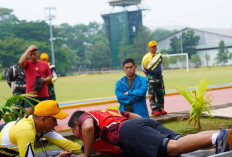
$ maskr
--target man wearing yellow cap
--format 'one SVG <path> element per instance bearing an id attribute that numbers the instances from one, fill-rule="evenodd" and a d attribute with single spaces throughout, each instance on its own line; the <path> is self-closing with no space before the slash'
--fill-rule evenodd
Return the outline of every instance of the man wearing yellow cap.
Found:
<path id="1" fill-rule="evenodd" d="M 39 141 L 40 138 L 46 138 L 46 139 L 59 147 L 64 150 L 70 150 L 61 153 L 56 157 L 67 157 L 71 155 L 71 153 L 82 153 L 82 146 L 76 143 L 70 141 L 66 139 L 56 132 L 54 128 L 57 124 L 57 119 L 63 119 L 67 117 L 68 113 L 60 110 L 56 101 L 50 100 L 46 100 L 41 102 L 35 107 L 34 114 L 29 116 L 28 118 L 24 118 L 20 120 L 11 122 L 6 124 L 1 130 L 0 135 L 0 157 L 8 157 L 13 156 L 20 155 L 20 157 L 34 157 L 34 144 Z"/>
<path id="2" fill-rule="evenodd" d="M 40 60 L 48 64 L 51 72 L 52 74 L 52 78 L 51 82 L 50 82 L 46 85 L 48 86 L 49 98 L 51 100 L 56 100 L 56 96 L 54 87 L 54 83 L 57 79 L 58 78 L 57 75 L 55 67 L 55 65 L 50 64 L 49 59 L 49 57 L 47 53 L 42 53 L 40 56 Z"/>
<path id="3" fill-rule="evenodd" d="M 142 62 L 142 69 L 148 78 L 149 87 L 148 91 L 150 103 L 151 108 L 152 112 L 151 114 L 156 116 L 164 114 L 168 114 L 167 113 L 164 109 L 164 99 L 165 91 L 162 73 L 162 58 L 161 54 L 156 52 L 157 50 L 157 42 L 155 41 L 151 41 L 148 43 L 148 47 L 150 51 L 143 57 Z"/>

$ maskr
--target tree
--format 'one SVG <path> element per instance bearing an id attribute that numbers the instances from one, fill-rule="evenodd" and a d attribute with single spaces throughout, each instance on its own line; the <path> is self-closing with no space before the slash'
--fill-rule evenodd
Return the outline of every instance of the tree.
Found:
<path id="1" fill-rule="evenodd" d="M 195 48 L 196 44 L 197 45 L 200 38 L 199 36 L 195 35 L 195 34 L 193 30 L 189 30 L 186 32 L 182 32 L 182 43 L 183 51 L 184 53 L 188 53 L 189 58 L 191 59 L 192 55 L 196 53 L 197 52 Z M 179 38 L 176 36 L 175 36 L 171 39 L 170 46 L 170 51 L 168 52 L 172 53 L 170 54 L 181 53 L 181 45 L 180 38 Z"/>
<path id="2" fill-rule="evenodd" d="M 175 36 L 169 41 L 171 41 L 170 44 L 170 49 L 169 53 L 172 54 L 180 53 L 180 41 L 177 36 Z"/>
<path id="3" fill-rule="evenodd" d="M 147 48 L 147 44 L 151 39 L 152 41 L 151 36 L 151 32 L 147 27 L 143 26 L 139 29 L 139 30 L 137 35 L 132 46 L 130 47 L 132 48 L 128 50 L 130 50 L 126 57 L 129 58 L 135 59 L 134 60 L 137 65 L 140 65 L 141 63 L 141 61 L 143 57 L 147 52 L 148 51 Z"/>
<path id="4" fill-rule="evenodd" d="M 0 6 L 0 22 L 1 24 L 4 23 L 14 24 L 18 22 L 18 18 L 14 15 L 13 14 L 12 15 L 13 11 L 12 9 L 2 8 Z"/>
<path id="5" fill-rule="evenodd" d="M 162 63 L 163 69 L 168 69 L 170 64 L 170 58 L 168 57 L 162 57 Z M 161 49 L 160 52 L 162 55 L 166 55 L 167 54 L 167 50 L 165 49 Z"/>
<path id="6" fill-rule="evenodd" d="M 110 46 L 109 42 L 105 35 L 101 33 L 98 33 L 100 34 L 94 36 L 92 39 L 92 45 L 89 45 L 86 50 L 86 56 L 88 63 L 89 67 L 94 68 L 111 67 L 112 65 L 112 60 Z"/>
<path id="7" fill-rule="evenodd" d="M 208 63 L 210 60 L 210 55 L 206 53 L 205 55 L 206 63 L 207 68 L 208 67 Z"/>
<path id="8" fill-rule="evenodd" d="M 26 47 L 26 44 L 24 40 L 19 38 L 15 38 L 14 36 L 11 36 L 2 40 L 0 40 L 0 57 L 2 61 L 2 66 L 5 68 L 15 64 L 18 63 L 19 58 L 21 54 L 25 51 Z"/>
<path id="9" fill-rule="evenodd" d="M 33 41 L 37 41 L 44 42 L 48 44 L 50 44 L 50 36 L 49 29 L 50 29 L 48 24 L 44 21 L 29 22 L 25 21 L 19 21 L 18 23 L 13 25 L 13 29 L 11 33 L 13 33 L 15 37 L 21 38 L 25 40 Z M 56 33 L 56 29 L 53 29 L 54 38 L 55 36 L 56 38 L 57 31 Z"/>
<path id="10" fill-rule="evenodd" d="M 182 34 L 183 48 L 183 52 L 188 53 L 189 58 L 191 59 L 192 55 L 193 55 L 198 51 L 195 48 L 196 45 L 197 47 L 198 43 L 198 42 L 200 38 L 200 36 L 195 35 L 194 31 L 192 30 L 188 30 L 187 32 L 183 32 Z"/>
<path id="11" fill-rule="evenodd" d="M 13 25 L 17 23 L 18 23 L 19 20 L 15 17 L 16 16 L 12 14 L 13 12 L 13 10 L 5 8 L 0 8 L 0 40 L 4 39 L 5 38 L 13 35 L 12 32 L 14 30 Z"/>
<path id="12" fill-rule="evenodd" d="M 202 63 L 200 58 L 197 54 L 193 54 L 195 55 L 192 55 L 191 62 L 195 64 L 195 68 L 196 66 L 198 68 L 199 66 L 200 68 Z"/>
<path id="13" fill-rule="evenodd" d="M 95 22 L 90 22 L 88 25 L 80 24 L 72 26 L 71 26 L 67 24 L 63 24 L 58 28 L 56 29 L 59 29 L 57 37 L 58 35 L 60 39 L 60 42 L 68 47 L 73 51 L 74 51 L 77 57 L 77 59 L 73 64 L 73 66 L 77 67 L 81 66 L 86 67 L 84 66 L 89 66 L 89 61 L 86 55 L 87 49 L 89 49 L 89 45 L 90 46 L 94 45 L 94 36 L 98 36 L 99 34 L 104 32 L 103 29 L 103 25 Z"/>
<path id="14" fill-rule="evenodd" d="M 217 62 L 217 64 L 221 64 L 221 62 L 224 66 L 226 62 L 227 64 L 229 57 L 229 52 L 225 45 L 224 41 L 222 39 L 219 43 L 219 51 L 216 58 L 215 58 Z"/>
<path id="15" fill-rule="evenodd" d="M 127 39 L 126 33 L 124 30 L 122 34 L 122 40 L 121 38 L 120 44 L 118 56 L 120 63 L 121 65 L 123 61 L 126 57 L 127 59 L 127 55 L 130 54 L 131 51 L 132 53 L 131 49 L 132 51 L 132 47 L 129 45 L 129 41 Z"/>
<path id="16" fill-rule="evenodd" d="M 71 50 L 70 48 L 65 46 L 61 46 L 61 47 L 56 48 L 55 54 L 56 64 L 56 70 L 58 74 L 62 76 L 66 76 L 68 74 L 73 71 L 73 67 L 75 62 L 76 62 L 78 56 L 76 56 L 75 51 Z"/>
<path id="17" fill-rule="evenodd" d="M 156 40 L 157 41 L 162 39 L 176 32 L 178 30 L 168 30 L 160 28 L 159 28 L 155 30 L 154 30 L 151 35 L 151 40 Z"/>

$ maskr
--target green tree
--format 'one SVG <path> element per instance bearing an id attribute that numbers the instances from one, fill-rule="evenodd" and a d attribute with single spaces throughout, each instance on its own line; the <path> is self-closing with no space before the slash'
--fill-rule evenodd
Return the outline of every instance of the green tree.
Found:
<path id="1" fill-rule="evenodd" d="M 49 25 L 44 21 L 29 22 L 25 21 L 19 21 L 18 23 L 13 25 L 13 29 L 11 33 L 14 34 L 15 37 L 21 38 L 25 40 L 33 41 L 37 41 L 44 42 L 48 44 L 50 44 L 49 37 L 50 39 L 50 34 L 49 29 L 50 31 Z M 53 28 L 53 33 L 55 38 L 57 33 L 56 30 L 56 29 Z"/>
<path id="2" fill-rule="evenodd" d="M 226 46 L 225 45 L 224 41 L 222 39 L 219 43 L 219 51 L 216 58 L 215 58 L 217 62 L 217 64 L 221 64 L 226 65 L 224 64 L 228 62 L 229 55 L 229 52 Z"/>
<path id="3" fill-rule="evenodd" d="M 88 47 L 86 50 L 86 57 L 88 61 L 89 67 L 94 68 L 111 67 L 112 65 L 112 60 L 110 46 L 109 42 L 105 35 L 103 33 L 99 33 L 98 35 L 93 36 L 92 40 L 92 44 L 88 46 Z"/>
<path id="4" fill-rule="evenodd" d="M 134 42 L 129 50 L 130 50 L 126 57 L 129 58 L 135 59 L 134 60 L 137 65 L 139 65 L 141 64 L 141 61 L 143 57 L 147 52 L 148 51 L 147 44 L 151 39 L 151 32 L 147 27 L 143 26 L 139 29 L 139 30 L 137 35 L 134 41 Z"/>
<path id="5" fill-rule="evenodd" d="M 14 30 L 12 26 L 17 23 L 18 23 L 19 20 L 17 19 L 15 15 L 13 15 L 13 10 L 5 8 L 0 8 L 0 40 L 1 40 L 7 37 L 12 36 L 12 31 Z"/>
<path id="6" fill-rule="evenodd" d="M 180 41 L 178 37 L 176 36 L 174 36 L 170 41 L 170 48 L 169 53 L 172 54 L 180 53 Z"/>
<path id="7" fill-rule="evenodd" d="M 163 69 L 168 69 L 170 64 L 170 60 L 169 57 L 162 57 L 162 63 Z M 160 52 L 162 55 L 166 55 L 167 54 L 167 50 L 165 49 L 161 49 Z"/>
<path id="8" fill-rule="evenodd" d="M 69 47 L 64 46 L 56 48 L 55 55 L 56 65 L 56 69 L 57 73 L 61 75 L 62 76 L 64 76 L 72 72 L 73 70 L 73 66 L 77 59 L 77 57 L 75 53 L 75 51 L 71 50 Z"/>
<path id="9" fill-rule="evenodd" d="M 228 59 L 231 60 L 232 60 L 232 53 L 230 52 L 229 51 Z"/>
<path id="10" fill-rule="evenodd" d="M 183 46 L 183 52 L 188 53 L 189 58 L 191 59 L 192 55 L 193 55 L 198 51 L 195 48 L 196 45 L 197 47 L 198 43 L 198 42 L 200 38 L 200 36 L 195 35 L 194 31 L 192 30 L 188 30 L 186 33 L 185 30 L 182 34 Z"/>
<path id="11" fill-rule="evenodd" d="M 128 37 L 127 39 L 126 33 L 124 30 L 122 34 L 122 40 L 121 38 L 120 44 L 118 56 L 118 57 L 121 65 L 123 61 L 126 57 L 127 59 L 127 55 L 131 53 L 130 52 L 133 52 L 131 51 L 132 49 L 132 48 L 129 44 Z"/>
<path id="12" fill-rule="evenodd" d="M 196 47 L 200 38 L 199 36 L 195 35 L 194 31 L 193 30 L 189 30 L 186 32 L 182 32 L 182 43 L 183 51 L 184 53 L 188 53 L 189 58 L 191 59 L 192 55 L 196 53 L 197 52 L 195 48 L 195 45 Z M 171 39 L 170 46 L 170 51 L 168 51 L 172 54 L 179 53 L 181 53 L 181 45 L 180 38 L 179 38 L 176 36 L 175 36 Z"/>
<path id="13" fill-rule="evenodd" d="M 0 6 L 0 23 L 2 24 L 3 23 L 14 24 L 18 22 L 18 18 L 14 15 L 13 14 L 13 10 L 11 9 L 5 8 L 1 8 Z"/>
<path id="14" fill-rule="evenodd" d="M 200 58 L 197 54 L 193 54 L 195 55 L 192 55 L 191 62 L 194 63 L 195 67 L 197 67 L 198 68 L 199 66 L 200 68 L 202 63 Z"/>
<path id="15" fill-rule="evenodd" d="M 19 38 L 15 38 L 14 36 L 11 36 L 2 40 L 0 40 L 0 57 L 2 61 L 2 65 L 4 68 L 9 67 L 14 64 L 18 63 L 19 58 L 21 54 L 25 51 L 26 47 L 25 41 L 24 40 Z"/>
<path id="16" fill-rule="evenodd" d="M 206 65 L 208 68 L 208 64 L 210 60 L 210 55 L 206 53 L 205 55 Z"/>
<path id="17" fill-rule="evenodd" d="M 159 28 L 155 30 L 151 33 L 151 40 L 156 40 L 157 41 L 162 39 L 176 32 L 178 30 L 168 30 L 160 28 Z"/>

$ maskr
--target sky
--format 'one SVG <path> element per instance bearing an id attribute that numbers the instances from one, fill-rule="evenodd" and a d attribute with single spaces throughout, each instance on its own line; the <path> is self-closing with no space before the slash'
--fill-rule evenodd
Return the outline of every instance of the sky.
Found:
<path id="1" fill-rule="evenodd" d="M 232 29 L 232 0 L 142 0 L 140 7 L 148 10 L 143 11 L 143 25 L 144 25 L 151 29 L 162 28 L 169 29 L 180 29 L 185 27 L 202 28 L 228 28 Z M 107 14 L 111 12 L 115 12 L 122 11 L 122 7 L 116 7 L 114 8 L 109 5 L 108 0 L 0 0 L 0 7 L 12 9 L 14 10 L 14 14 L 21 20 L 33 21 L 40 20 L 46 20 L 46 16 L 48 15 L 48 10 L 44 9 L 47 7 L 53 7 L 56 9 L 51 13 L 54 13 L 55 17 L 52 21 L 52 24 L 57 25 L 63 23 L 67 23 L 71 25 L 82 24 L 87 24 L 94 21 L 101 23 L 103 23 L 103 18 L 102 20 L 101 14 Z M 133 7 L 128 9 L 134 9 Z"/>

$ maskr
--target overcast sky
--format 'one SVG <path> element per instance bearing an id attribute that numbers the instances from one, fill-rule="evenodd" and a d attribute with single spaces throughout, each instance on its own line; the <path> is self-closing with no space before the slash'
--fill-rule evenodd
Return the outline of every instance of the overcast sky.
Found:
<path id="1" fill-rule="evenodd" d="M 164 28 L 170 27 L 174 27 L 179 28 L 187 26 L 197 28 L 232 28 L 232 0 L 143 0 L 140 8 L 145 8 L 149 10 L 144 11 L 143 24 L 151 29 L 159 27 Z M 87 24 L 90 22 L 95 21 L 103 23 L 103 19 L 101 18 L 101 14 L 106 14 L 112 11 L 112 7 L 110 7 L 107 0 L 0 0 L 0 7 L 9 8 L 14 10 L 14 14 L 21 20 L 33 21 L 40 20 L 45 20 L 46 16 L 46 12 L 45 7 L 56 7 L 56 18 L 51 22 L 54 24 L 68 23 L 71 25 L 80 24 Z M 120 11 L 122 8 L 114 8 L 112 12 Z"/>

